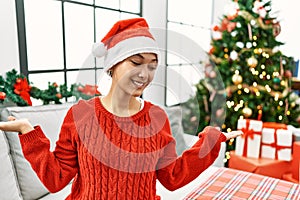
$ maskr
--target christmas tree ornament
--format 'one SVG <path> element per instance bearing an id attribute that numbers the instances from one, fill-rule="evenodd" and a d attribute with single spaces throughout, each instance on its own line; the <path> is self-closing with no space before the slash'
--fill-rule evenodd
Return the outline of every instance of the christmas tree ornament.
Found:
<path id="1" fill-rule="evenodd" d="M 237 44 L 235 45 L 241 49 L 243 49 L 245 45 L 243 44 L 245 43 L 238 41 L 240 42 L 235 43 Z"/>
<path id="2" fill-rule="evenodd" d="M 252 68 L 255 68 L 257 65 L 258 64 L 258 60 L 253 56 L 247 59 L 247 65 Z"/>
<path id="3" fill-rule="evenodd" d="M 252 109 L 250 108 L 246 105 L 243 109 L 242 112 L 244 117 L 247 118 L 251 116 L 252 114 Z"/>
<path id="4" fill-rule="evenodd" d="M 246 48 L 248 48 L 248 49 L 252 48 L 252 43 L 251 42 L 247 42 L 246 44 Z"/>
<path id="5" fill-rule="evenodd" d="M 266 9 L 264 7 L 264 3 L 258 0 L 256 0 L 254 3 L 254 5 L 252 11 L 257 14 L 262 18 L 266 18 L 265 17 L 267 13 Z"/>
<path id="6" fill-rule="evenodd" d="M 291 71 L 290 70 L 286 70 L 284 73 L 284 76 L 288 78 L 291 78 L 293 76 Z"/>
<path id="7" fill-rule="evenodd" d="M 252 28 L 250 24 L 249 23 L 247 24 L 248 30 L 248 34 L 249 40 L 252 40 L 253 36 L 252 38 Z"/>
<path id="8" fill-rule="evenodd" d="M 281 27 L 278 21 L 277 23 L 273 24 L 273 33 L 274 37 L 276 37 L 280 34 L 281 30 Z"/>
<path id="9" fill-rule="evenodd" d="M 4 100 L 6 97 L 6 93 L 4 92 L 0 92 L 0 100 Z"/>
<path id="10" fill-rule="evenodd" d="M 272 83 L 279 84 L 281 81 L 279 77 L 274 77 L 272 81 L 274 82 Z"/>
<path id="11" fill-rule="evenodd" d="M 238 85 L 242 83 L 243 81 L 243 80 L 242 76 L 236 73 L 232 76 L 232 83 L 233 81 L 234 85 Z"/>
<path id="12" fill-rule="evenodd" d="M 230 54 L 230 58 L 233 60 L 237 60 L 238 56 L 238 53 L 236 51 L 232 51 Z"/>
<path id="13" fill-rule="evenodd" d="M 227 17 L 229 20 L 233 20 L 234 19 L 238 16 L 239 6 L 237 2 L 232 2 L 228 4 L 225 7 L 224 12 L 225 10 L 225 15 L 227 15 Z"/>

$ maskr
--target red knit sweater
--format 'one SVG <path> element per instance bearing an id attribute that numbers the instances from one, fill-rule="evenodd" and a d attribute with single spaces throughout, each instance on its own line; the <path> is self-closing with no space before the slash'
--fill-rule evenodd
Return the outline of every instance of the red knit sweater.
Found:
<path id="1" fill-rule="evenodd" d="M 117 117 L 105 109 L 98 98 L 86 101 L 81 101 L 69 110 L 64 120 L 54 152 L 50 152 L 50 143 L 38 125 L 35 130 L 20 136 L 20 140 L 24 154 L 43 183 L 50 192 L 56 192 L 62 189 L 74 178 L 71 193 L 67 199 L 101 199 L 105 200 L 120 199 L 139 199 L 152 200 L 156 198 L 156 178 L 168 189 L 174 190 L 185 185 L 194 179 L 214 161 L 218 155 L 221 142 L 226 140 L 225 136 L 215 128 L 207 127 L 199 136 L 198 142 L 190 149 L 185 151 L 181 157 L 177 157 L 175 150 L 175 141 L 171 134 L 169 122 L 166 114 L 161 108 L 145 101 L 144 108 L 136 114 L 130 117 Z"/>

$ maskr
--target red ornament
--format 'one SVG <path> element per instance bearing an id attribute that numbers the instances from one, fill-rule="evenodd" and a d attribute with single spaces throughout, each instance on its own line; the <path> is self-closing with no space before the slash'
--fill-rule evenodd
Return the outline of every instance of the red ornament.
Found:
<path id="1" fill-rule="evenodd" d="M 59 93 L 58 92 L 55 96 L 59 99 L 63 98 L 61 97 L 63 96 Z"/>
<path id="2" fill-rule="evenodd" d="M 218 25 L 216 25 L 213 27 L 213 31 L 219 31 L 220 29 Z"/>
<path id="3" fill-rule="evenodd" d="M 284 76 L 288 78 L 291 78 L 292 76 L 292 72 L 290 70 L 286 70 L 284 73 Z"/>
<path id="4" fill-rule="evenodd" d="M 213 54 L 215 51 L 215 47 L 212 46 L 209 51 L 209 54 Z"/>
<path id="5" fill-rule="evenodd" d="M 55 81 L 52 85 L 56 88 L 58 87 L 58 85 Z"/>
<path id="6" fill-rule="evenodd" d="M 279 35 L 281 31 L 281 27 L 279 23 L 278 22 L 274 24 L 273 25 L 273 33 L 274 37 L 278 36 Z"/>
<path id="7" fill-rule="evenodd" d="M 6 97 L 6 93 L 4 92 L 0 92 L 0 100 L 4 100 Z"/>
<path id="8" fill-rule="evenodd" d="M 232 22 L 226 18 L 225 17 L 222 21 L 220 30 L 221 32 L 227 30 L 228 32 L 232 32 L 235 28 L 236 26 L 236 22 Z"/>
<path id="9" fill-rule="evenodd" d="M 27 102 L 27 104 L 31 106 L 32 104 L 30 97 L 30 94 L 29 94 L 31 87 L 30 87 L 26 78 L 25 76 L 25 78 L 21 79 L 23 78 L 18 78 L 16 79 L 16 83 L 14 85 L 14 92 L 20 96 L 21 96 L 22 99 Z"/>

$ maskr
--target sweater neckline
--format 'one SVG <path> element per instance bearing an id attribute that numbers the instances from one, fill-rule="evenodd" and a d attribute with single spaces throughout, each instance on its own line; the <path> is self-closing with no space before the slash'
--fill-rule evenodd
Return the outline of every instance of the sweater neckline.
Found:
<path id="1" fill-rule="evenodd" d="M 99 97 L 95 99 L 95 103 L 96 107 L 97 108 L 108 117 L 119 121 L 123 121 L 134 120 L 139 118 L 144 115 L 147 111 L 148 109 L 149 111 L 150 104 L 149 102 L 145 101 L 144 102 L 143 108 L 139 111 L 133 115 L 127 117 L 123 117 L 115 115 L 106 109 L 103 105 L 100 99 L 100 97 Z"/>

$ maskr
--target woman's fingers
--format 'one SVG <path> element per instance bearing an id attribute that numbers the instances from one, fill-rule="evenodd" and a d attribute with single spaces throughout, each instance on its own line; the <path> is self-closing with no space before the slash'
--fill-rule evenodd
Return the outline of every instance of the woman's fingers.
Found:
<path id="1" fill-rule="evenodd" d="M 227 133 L 223 134 L 226 136 L 227 140 L 229 140 L 237 137 L 242 135 L 244 133 L 242 131 L 238 130 L 239 131 L 234 131 Z"/>
<path id="2" fill-rule="evenodd" d="M 15 121 L 17 119 L 13 116 L 8 116 L 7 120 L 8 118 L 8 121 Z"/>
<path id="3" fill-rule="evenodd" d="M 18 119 L 12 118 L 8 120 L 10 121 L 4 122 L 0 122 L 0 130 L 11 132 L 18 132 L 22 134 L 26 133 L 34 129 L 32 125 L 31 125 L 27 119 Z"/>

